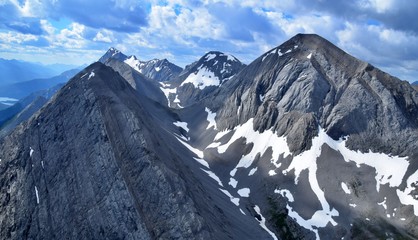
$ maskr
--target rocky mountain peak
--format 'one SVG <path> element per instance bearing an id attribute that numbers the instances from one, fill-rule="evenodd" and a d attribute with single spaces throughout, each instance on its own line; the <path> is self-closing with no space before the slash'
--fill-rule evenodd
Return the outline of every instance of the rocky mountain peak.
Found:
<path id="1" fill-rule="evenodd" d="M 218 86 L 239 72 L 245 65 L 242 63 L 234 56 L 217 51 L 210 51 L 204 55 L 197 61 L 190 65 L 186 66 L 185 70 L 180 74 L 182 82 L 181 85 L 189 83 L 193 84 L 195 88 L 203 89 L 209 86 Z"/>
<path id="2" fill-rule="evenodd" d="M 127 59 L 127 56 L 117 49 L 113 47 L 110 47 L 107 52 L 99 59 L 99 62 L 104 63 L 109 59 L 111 58 L 116 59 L 120 61 L 123 61 Z"/>
<path id="3" fill-rule="evenodd" d="M 354 149 L 380 151 L 384 149 L 387 153 L 398 154 L 406 154 L 406 143 L 418 138 L 418 132 L 411 133 L 412 128 L 417 127 L 418 111 L 418 96 L 409 84 L 380 71 L 371 65 L 349 55 L 328 41 L 317 35 L 298 34 L 281 45 L 264 54 L 242 70 L 233 80 L 227 82 L 220 92 L 229 98 L 221 109 L 219 126 L 230 128 L 246 122 L 254 117 L 254 128 L 261 131 L 272 129 L 277 131 L 279 135 L 287 134 L 291 150 L 297 153 L 310 148 L 310 141 L 320 126 L 325 129 L 329 135 L 335 139 L 350 135 L 347 144 Z M 381 136 L 381 130 L 394 134 Z M 405 143 L 400 142 L 398 138 L 405 138 Z M 407 153 L 412 154 L 415 149 L 409 149 Z M 389 115 L 398 117 L 388 119 Z M 233 116 L 230 112 L 237 112 Z"/>

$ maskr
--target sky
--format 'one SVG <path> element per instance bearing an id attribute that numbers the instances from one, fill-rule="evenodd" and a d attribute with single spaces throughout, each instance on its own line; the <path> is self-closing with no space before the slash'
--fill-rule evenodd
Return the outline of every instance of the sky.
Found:
<path id="1" fill-rule="evenodd" d="M 182 67 L 197 60 L 208 51 L 217 50 L 232 54 L 245 63 L 249 63 L 268 50 L 279 45 L 298 33 L 317 33 L 355 57 L 368 62 L 403 80 L 418 81 L 418 0 L 355 0 L 347 1 L 323 0 L 158 0 L 0 0 L 0 58 L 14 59 L 51 64 L 55 63 L 79 65 L 92 63 L 105 53 L 108 48 L 115 47 L 128 55 L 136 55 L 140 60 L 161 59 L 165 58 Z"/>

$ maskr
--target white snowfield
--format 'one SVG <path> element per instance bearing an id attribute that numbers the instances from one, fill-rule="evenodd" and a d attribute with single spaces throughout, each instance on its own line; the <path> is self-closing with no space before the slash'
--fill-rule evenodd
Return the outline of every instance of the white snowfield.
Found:
<path id="1" fill-rule="evenodd" d="M 178 121 L 173 123 L 174 125 L 182 128 L 187 132 L 189 132 L 188 124 L 185 122 Z"/>
<path id="2" fill-rule="evenodd" d="M 182 86 L 188 83 L 189 83 L 193 84 L 195 88 L 198 88 L 202 90 L 207 87 L 212 86 L 219 86 L 221 82 L 219 78 L 215 76 L 215 74 L 206 67 L 200 66 L 197 71 L 197 72 L 191 74 L 184 80 L 180 86 Z"/>
<path id="3" fill-rule="evenodd" d="M 215 119 L 216 115 L 216 113 L 212 112 L 209 108 L 205 108 L 206 113 L 207 111 L 208 117 L 207 115 L 207 120 L 209 123 L 206 129 L 209 129 L 213 127 L 216 131 L 217 128 Z"/>
<path id="4" fill-rule="evenodd" d="M 133 56 L 130 56 L 129 58 L 124 61 L 127 64 L 131 67 L 138 72 L 142 73 L 143 69 L 142 68 L 145 64 L 141 61 L 135 58 L 137 57 Z"/>
<path id="5" fill-rule="evenodd" d="M 351 194 L 351 192 L 347 185 L 343 182 L 341 182 L 341 186 L 343 190 L 346 194 Z"/>
<path id="6" fill-rule="evenodd" d="M 178 97 L 176 93 L 177 93 L 177 88 L 170 88 L 170 86 L 171 85 L 160 82 L 161 87 L 160 88 L 162 92 L 163 92 L 166 97 L 168 103 L 168 107 L 171 107 L 171 104 L 169 98 L 170 94 L 176 94 L 176 98 L 174 99 L 178 99 Z"/>

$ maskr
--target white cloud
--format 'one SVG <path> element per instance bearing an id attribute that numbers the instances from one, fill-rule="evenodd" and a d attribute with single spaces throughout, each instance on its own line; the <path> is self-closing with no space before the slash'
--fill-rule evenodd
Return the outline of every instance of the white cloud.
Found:
<path id="1" fill-rule="evenodd" d="M 360 8 L 369 9 L 374 11 L 378 13 L 384 13 L 392 10 L 395 6 L 395 1 L 393 0 L 363 0 L 358 2 Z"/>
<path id="2" fill-rule="evenodd" d="M 165 6 L 153 6 L 149 15 L 149 26 L 143 29 L 144 32 L 158 35 L 164 38 L 170 38 L 176 42 L 188 45 L 194 45 L 188 40 L 192 37 L 196 37 L 208 39 L 219 39 L 223 34 L 224 30 L 221 24 L 217 23 L 216 19 L 211 16 L 205 8 L 196 8 L 192 10 L 187 8 L 182 8 L 177 15 L 175 11 L 170 5 Z"/>
<path id="3" fill-rule="evenodd" d="M 418 65 L 415 54 L 418 50 L 418 37 L 413 34 L 387 28 L 383 26 L 363 25 L 346 22 L 344 29 L 336 32 L 338 40 L 338 45 L 351 54 L 360 59 L 369 62 L 383 70 L 402 79 L 409 80 L 416 80 Z"/>
<path id="4" fill-rule="evenodd" d="M 114 33 L 108 30 L 102 30 L 98 32 L 97 32 L 96 36 L 93 39 L 93 41 L 109 43 L 112 43 L 114 38 Z"/>
<path id="5" fill-rule="evenodd" d="M 52 26 L 52 24 L 47 21 L 48 20 L 42 19 L 40 21 L 42 29 L 49 35 L 53 35 L 54 34 L 56 29 Z"/>
<path id="6" fill-rule="evenodd" d="M 30 34 L 24 34 L 16 32 L 8 31 L 10 32 L 0 32 L 0 42 L 7 43 L 13 43 L 22 44 L 22 43 L 34 40 L 37 40 L 38 38 L 37 36 Z"/>
<path id="7" fill-rule="evenodd" d="M 75 48 L 82 48 L 87 44 L 87 40 L 83 37 L 83 34 L 85 30 L 85 26 L 81 24 L 77 23 L 72 23 L 69 28 L 63 29 L 60 32 L 60 33 L 55 36 L 55 40 L 54 45 L 59 46 L 70 49 Z"/>

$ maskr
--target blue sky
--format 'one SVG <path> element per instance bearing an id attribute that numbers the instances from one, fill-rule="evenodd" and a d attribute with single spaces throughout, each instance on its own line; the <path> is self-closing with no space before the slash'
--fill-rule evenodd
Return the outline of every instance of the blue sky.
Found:
<path id="1" fill-rule="evenodd" d="M 17 59 L 47 63 L 62 63 L 79 65 L 96 61 L 112 45 L 128 55 L 136 55 L 139 59 L 166 58 L 182 67 L 196 60 L 206 52 L 212 50 L 219 50 L 233 54 L 245 63 L 249 63 L 261 54 L 283 42 L 298 33 L 316 33 L 326 38 L 344 50 L 358 58 L 365 60 L 399 78 L 411 81 L 418 81 L 418 20 L 416 16 L 418 9 L 418 1 L 410 0 L 361 0 L 345 1 L 321 0 L 150 0 L 0 0 L 0 57 L 8 59 Z"/>

